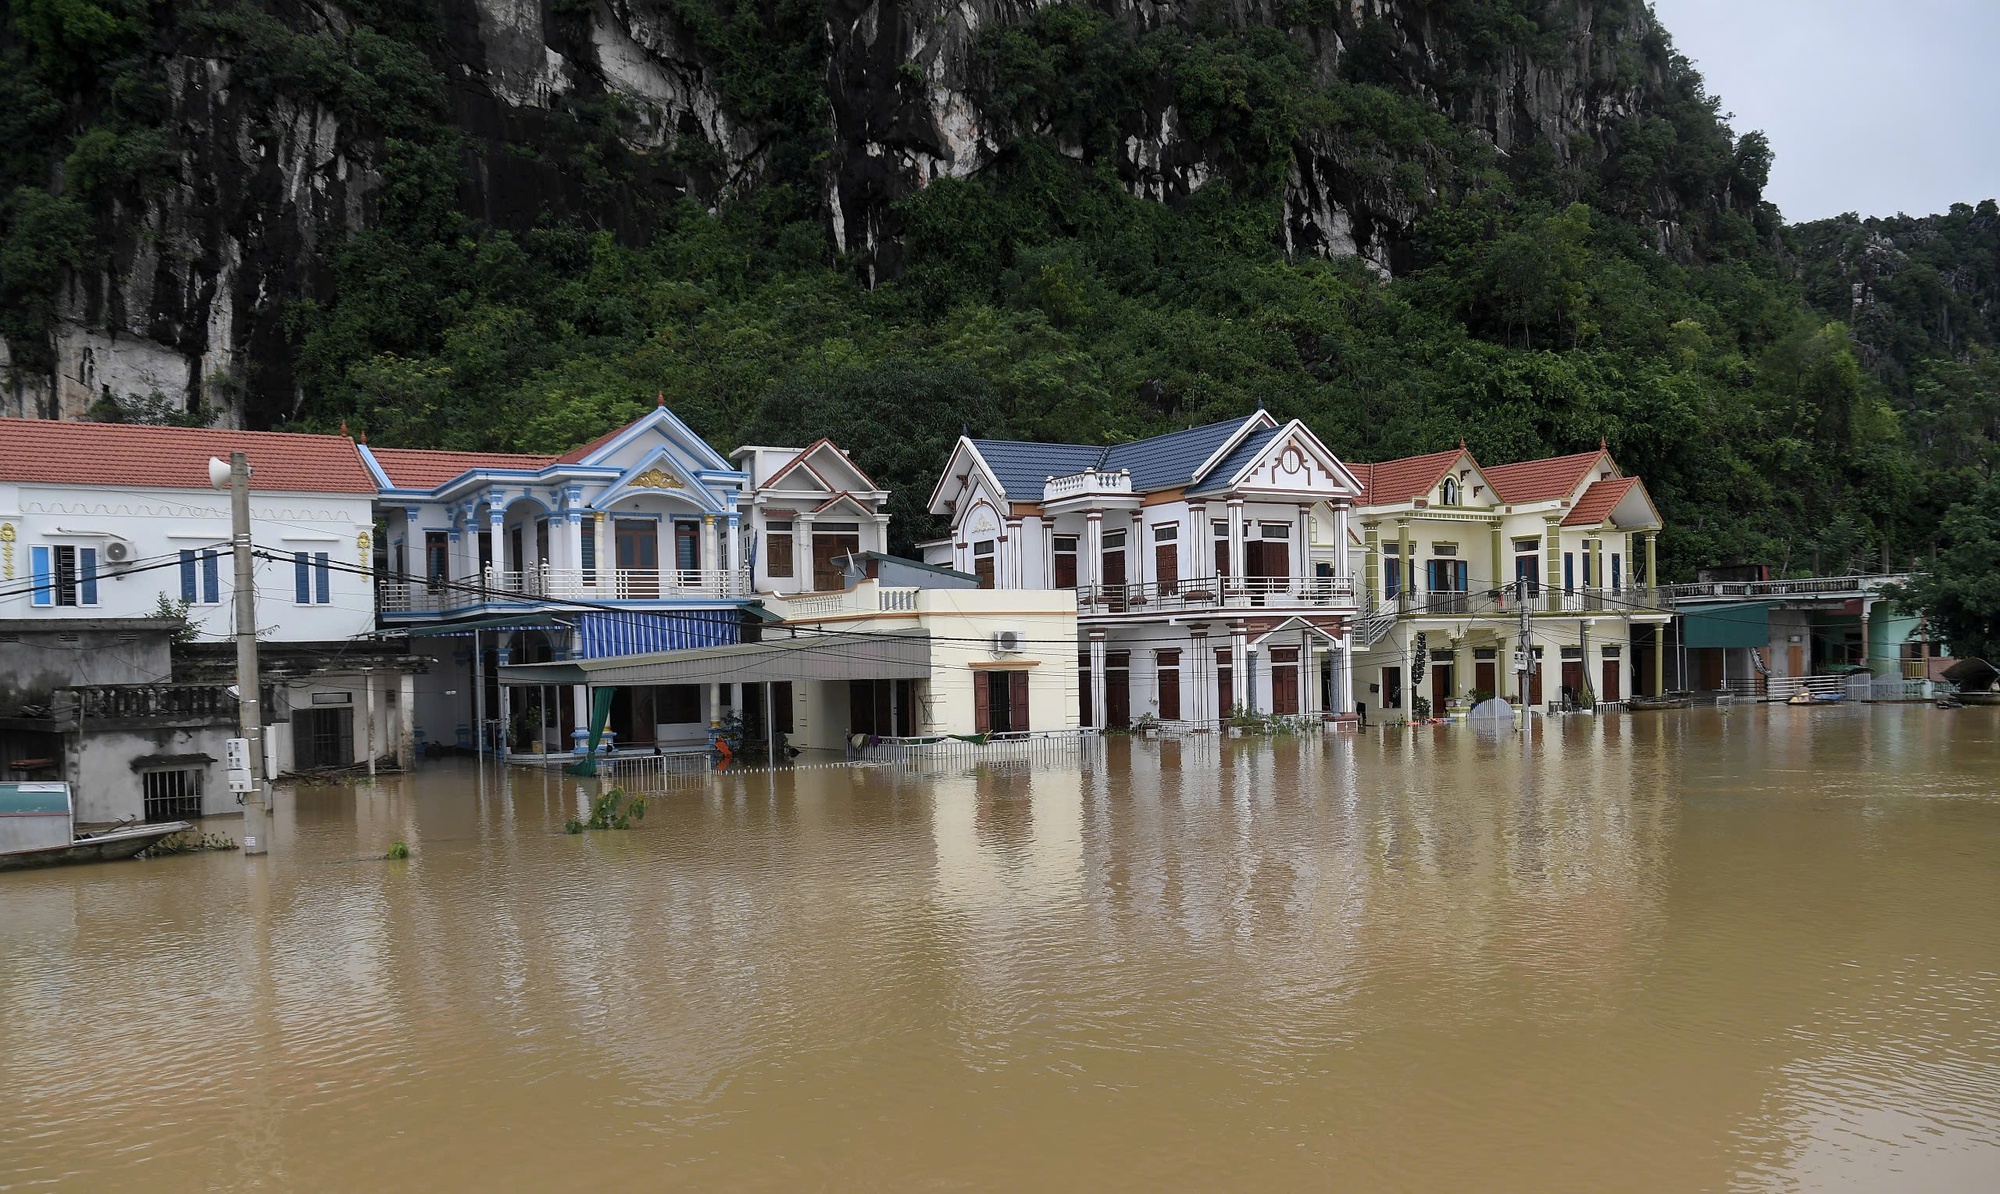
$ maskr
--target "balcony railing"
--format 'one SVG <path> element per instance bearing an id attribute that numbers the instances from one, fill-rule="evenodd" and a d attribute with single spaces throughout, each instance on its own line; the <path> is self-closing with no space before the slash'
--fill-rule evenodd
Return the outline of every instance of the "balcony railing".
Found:
<path id="1" fill-rule="evenodd" d="M 1532 589 L 1523 597 L 1516 588 L 1480 591 L 1450 591 L 1436 590 L 1402 593 L 1367 603 L 1363 616 L 1462 617 L 1519 617 L 1524 601 L 1531 614 L 1605 614 L 1667 612 L 1671 604 L 1662 590 L 1637 586 L 1614 589 Z"/>
<path id="2" fill-rule="evenodd" d="M 540 568 L 523 571 L 488 570 L 472 578 L 446 581 L 398 580 L 378 585 L 379 610 L 386 615 L 439 613 L 494 604 L 630 601 L 748 597 L 752 590 L 749 570 L 699 569 L 574 569 Z"/>
<path id="3" fill-rule="evenodd" d="M 1077 587 L 1078 612 L 1085 614 L 1192 611 L 1296 606 L 1353 607 L 1352 580 L 1342 577 L 1200 577 L 1111 585 L 1087 585 Z"/>
<path id="4" fill-rule="evenodd" d="M 1110 494 L 1127 495 L 1132 492 L 1129 470 L 1109 471 L 1087 470 L 1073 475 L 1046 478 L 1043 501 L 1056 501 L 1088 494 Z"/>
<path id="5" fill-rule="evenodd" d="M 1874 574 L 1761 581 L 1717 581 L 1676 584 L 1663 587 L 1676 600 L 1701 599 L 1811 597 L 1843 597 L 1873 594 L 1887 584 L 1908 580 L 1906 575 Z"/>

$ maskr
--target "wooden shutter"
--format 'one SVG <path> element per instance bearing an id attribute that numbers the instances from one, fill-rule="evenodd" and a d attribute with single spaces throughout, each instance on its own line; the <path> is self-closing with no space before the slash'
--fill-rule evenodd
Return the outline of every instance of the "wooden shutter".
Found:
<path id="1" fill-rule="evenodd" d="M 1008 672 L 1010 715 L 1009 729 L 1015 731 L 1026 731 L 1030 729 L 1029 705 L 1029 674 L 1025 669 Z"/>
<path id="2" fill-rule="evenodd" d="M 1178 562 L 1177 543 L 1159 543 L 1155 547 L 1156 561 L 1155 573 L 1158 592 L 1164 595 L 1171 595 L 1177 592 L 1178 572 Z"/>
<path id="3" fill-rule="evenodd" d="M 973 673 L 974 693 L 975 734 L 985 734 L 992 732 L 991 717 L 990 682 L 989 673 L 977 670 Z"/>

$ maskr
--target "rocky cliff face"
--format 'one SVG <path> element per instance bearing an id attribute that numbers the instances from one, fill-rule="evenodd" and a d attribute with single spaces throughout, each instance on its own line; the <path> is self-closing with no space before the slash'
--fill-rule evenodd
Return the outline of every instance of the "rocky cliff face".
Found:
<path id="1" fill-rule="evenodd" d="M 993 166 L 1021 131 L 982 109 L 981 38 L 1031 19 L 1037 6 L 1012 0 L 823 0 L 815 5 L 719 0 L 448 0 L 416 43 L 435 76 L 436 120 L 462 163 L 459 208 L 493 226 L 524 229 L 553 216 L 577 219 L 642 242 L 662 201 L 689 196 L 711 206 L 778 180 L 804 183 L 834 250 L 871 284 L 902 268 L 899 201 L 940 178 L 970 178 Z M 321 86 L 244 77 L 248 42 L 179 26 L 153 30 L 149 55 L 165 85 L 159 124 L 174 157 L 164 186 L 91 202 L 100 252 L 61 284 L 44 343 L 1 345 L 6 414 L 77 418 L 108 397 L 132 408 L 216 407 L 231 425 L 280 424 L 298 405 L 291 317 L 300 303 L 330 298 L 332 248 L 378 218 L 395 184 L 384 180 L 388 131 Z M 1674 187 L 1658 169 L 1632 183 L 1621 157 L 1639 121 L 1667 119 L 1681 95 L 1665 43 L 1642 2 L 1549 0 L 1534 21 L 1467 33 L 1465 0 L 1233 0 L 1226 21 L 1235 28 L 1272 26 L 1303 48 L 1313 82 L 1359 79 L 1414 97 L 1487 144 L 1501 168 L 1531 161 L 1551 176 L 1615 180 L 1663 252 L 1691 253 L 1690 217 L 1757 202 L 1720 186 Z M 1282 189 L 1284 251 L 1295 255 L 1357 256 L 1385 276 L 1410 266 L 1415 220 L 1449 182 L 1426 147 L 1365 145 L 1339 124 L 1299 132 Z M 1123 135 L 1108 163 L 1133 194 L 1174 203 L 1225 171 L 1208 142 L 1189 133 L 1170 89 L 1158 87 L 1120 119 Z M 268 9 L 291 34 L 381 80 L 386 73 L 355 16 L 331 2 L 284 0 Z M 1097 11 L 1138 32 L 1197 22 L 1194 3 L 1100 0 Z M 89 121 L 96 101 L 76 94 L 65 130 L 71 137 Z M 49 154 L 49 188 L 65 188 L 59 147 Z"/>

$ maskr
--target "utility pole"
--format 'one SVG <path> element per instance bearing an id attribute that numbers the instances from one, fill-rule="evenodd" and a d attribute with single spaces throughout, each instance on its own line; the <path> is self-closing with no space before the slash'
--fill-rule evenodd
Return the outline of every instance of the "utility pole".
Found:
<path id="1" fill-rule="evenodd" d="M 1532 649 L 1531 614 L 1528 597 L 1528 582 L 1525 577 L 1517 577 L 1517 602 L 1520 613 L 1520 623 L 1515 658 L 1517 677 L 1517 688 L 1522 708 L 1522 731 L 1526 734 L 1530 713 L 1530 701 L 1529 672 L 1533 665 Z"/>
<path id="2" fill-rule="evenodd" d="M 238 698 L 241 736 L 245 739 L 248 786 L 243 798 L 245 819 L 243 853 L 247 856 L 267 853 L 269 802 L 265 779 L 265 762 L 256 624 L 256 598 L 248 487 L 251 470 L 245 452 L 232 452 L 225 471 L 220 460 L 210 459 L 211 482 L 219 487 L 225 480 L 231 492 L 232 544 L 234 560 Z"/>

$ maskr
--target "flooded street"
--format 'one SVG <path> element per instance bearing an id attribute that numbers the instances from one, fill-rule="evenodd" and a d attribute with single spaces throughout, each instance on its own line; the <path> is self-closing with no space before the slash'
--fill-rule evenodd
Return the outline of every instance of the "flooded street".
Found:
<path id="1" fill-rule="evenodd" d="M 378 785 L 285 791 L 268 859 L 221 853 L 0 877 L 0 1190 L 68 1181 L 86 1189 L 976 1189 L 1989 1190 L 2000 1167 L 2000 710 L 1884 707 L 1743 709 L 1558 720 L 1524 743 L 1455 729 L 1257 743 L 1108 741 L 1101 757 L 963 772 L 828 768 L 722 778 L 658 795 L 639 829 L 565 837 L 579 781 L 444 762 Z M 380 860 L 399 836 L 414 856 Z"/>

